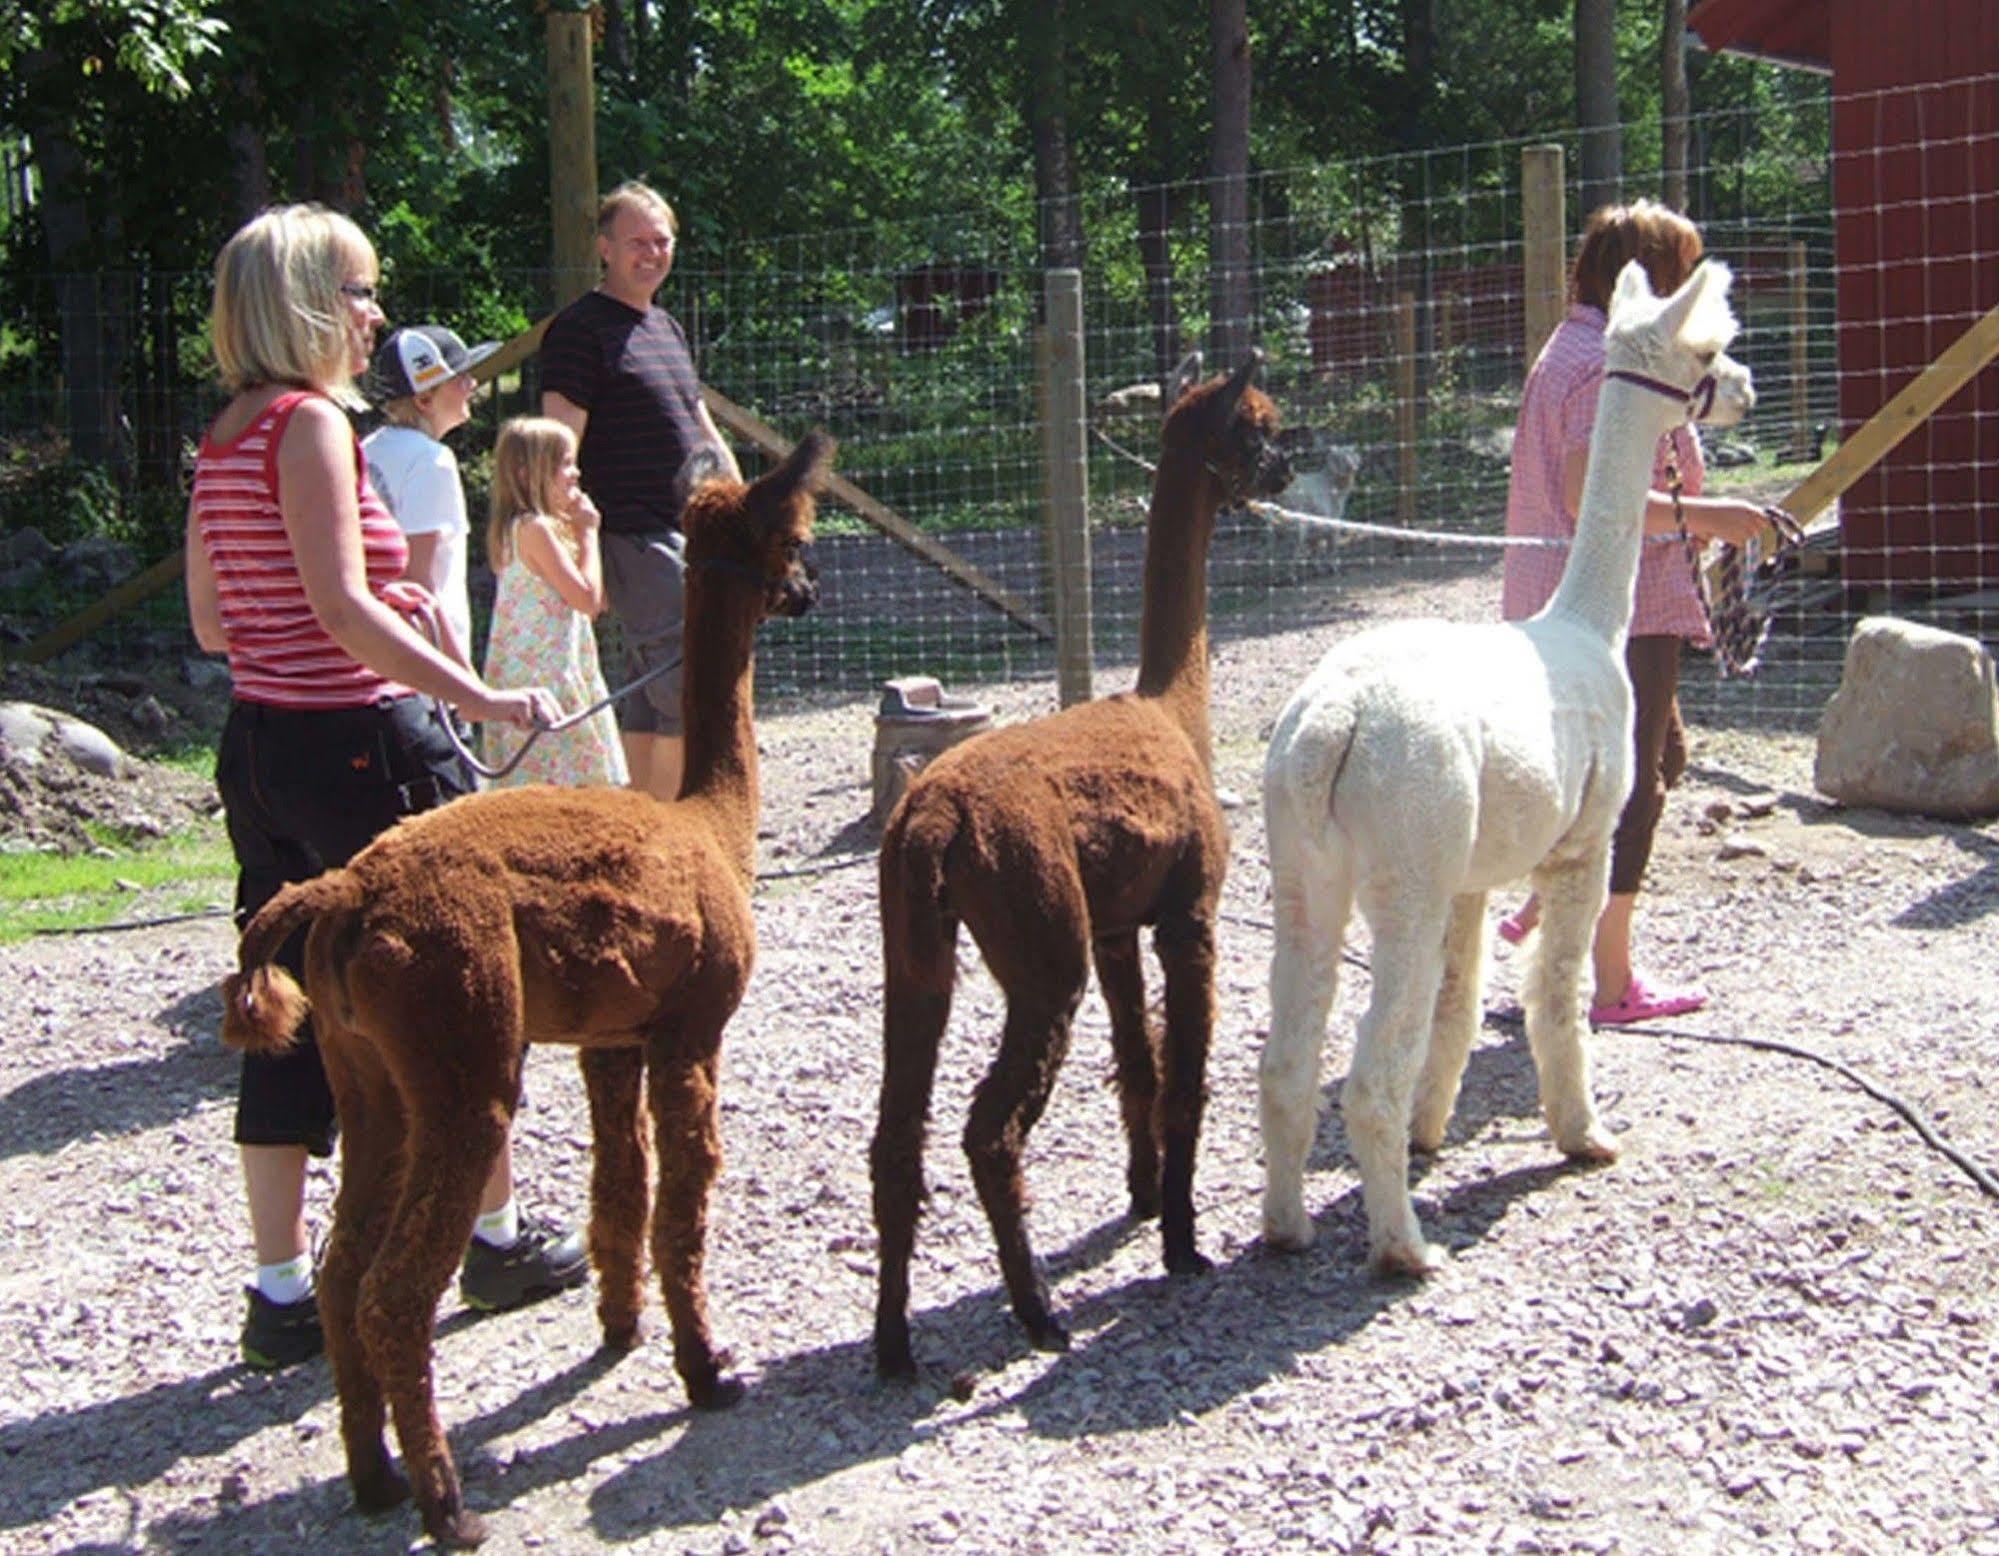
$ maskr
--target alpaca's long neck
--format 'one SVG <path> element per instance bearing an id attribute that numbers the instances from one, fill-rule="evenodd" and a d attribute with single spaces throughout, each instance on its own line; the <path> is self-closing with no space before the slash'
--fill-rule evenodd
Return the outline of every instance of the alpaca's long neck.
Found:
<path id="1" fill-rule="evenodd" d="M 710 813 L 715 831 L 738 860 L 746 881 L 754 875 L 754 845 L 760 798 L 753 716 L 753 655 L 756 619 L 741 587 L 723 587 L 689 569 L 684 623 L 683 712 L 685 748 L 680 804 Z"/>
<path id="2" fill-rule="evenodd" d="M 1684 403 L 1622 380 L 1605 379 L 1591 440 L 1574 541 L 1560 583 L 1546 610 L 1583 623 L 1614 646 L 1621 646 L 1630 628 L 1635 581 L 1643 543 L 1644 515 L 1659 440 L 1685 417 Z"/>
<path id="3" fill-rule="evenodd" d="M 1148 520 L 1140 632 L 1138 695 L 1159 700 L 1192 742 L 1205 767 L 1212 771 L 1207 616 L 1208 552 L 1218 505 L 1216 483 L 1196 454 L 1174 453 L 1163 457 L 1156 476 Z"/>

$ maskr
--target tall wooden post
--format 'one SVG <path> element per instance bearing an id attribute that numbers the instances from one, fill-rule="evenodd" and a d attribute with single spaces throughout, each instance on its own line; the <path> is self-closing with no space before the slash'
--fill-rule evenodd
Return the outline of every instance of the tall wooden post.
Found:
<path id="1" fill-rule="evenodd" d="M 1405 529 L 1415 528 L 1418 516 L 1417 507 L 1419 423 L 1416 298 L 1412 291 L 1398 293 L 1394 322 L 1397 444 L 1397 522 Z"/>
<path id="2" fill-rule="evenodd" d="M 570 0 L 553 0 L 547 10 L 547 31 L 553 302 L 558 309 L 593 287 L 599 277 L 594 233 L 598 196 L 594 130 L 593 39 L 589 7 Z"/>
<path id="3" fill-rule="evenodd" d="M 1084 345 L 1081 270 L 1061 267 L 1045 273 L 1046 319 L 1044 453 L 1051 613 L 1056 631 L 1058 694 L 1063 707 L 1091 698 L 1093 654 L 1091 555 L 1089 538 Z"/>
<path id="4" fill-rule="evenodd" d="M 1563 149 L 1558 145 L 1530 146 L 1523 150 L 1522 180 L 1524 340 L 1526 365 L 1531 366 L 1545 342 L 1561 322 L 1566 307 L 1566 233 Z"/>
<path id="5" fill-rule="evenodd" d="M 1792 446 L 1798 459 L 1816 464 L 1820 454 L 1813 440 L 1809 401 L 1809 301 L 1806 244 L 1800 241 L 1792 243 L 1790 253 L 1791 289 L 1791 344 L 1790 361 L 1794 431 Z"/>

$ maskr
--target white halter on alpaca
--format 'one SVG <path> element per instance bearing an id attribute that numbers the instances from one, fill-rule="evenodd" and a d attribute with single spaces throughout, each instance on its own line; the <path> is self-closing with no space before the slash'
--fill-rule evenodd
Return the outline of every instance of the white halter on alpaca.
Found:
<path id="1" fill-rule="evenodd" d="M 1696 412 L 1721 425 L 1737 421 L 1753 401 L 1747 371 L 1722 354 L 1735 333 L 1725 265 L 1706 263 L 1670 298 L 1658 300 L 1635 262 L 1619 276 L 1606 333 L 1606 367 L 1573 546 L 1557 592 L 1539 615 L 1523 623 L 1404 622 L 1366 632 L 1332 649 L 1283 710 L 1267 753 L 1264 788 L 1276 914 L 1271 1030 L 1261 1061 L 1261 1119 L 1266 1153 L 1265 1238 L 1278 1247 L 1304 1247 L 1315 1235 L 1301 1187 L 1316 1116 L 1319 1063 L 1347 921 L 1357 900 L 1373 934 L 1373 990 L 1341 1096 L 1348 1136 L 1359 1167 L 1375 1267 L 1421 1275 L 1442 1257 L 1424 1238 L 1407 1191 L 1408 1149 L 1440 1146 L 1480 1015 L 1486 893 L 1528 874 L 1543 908 L 1539 955 L 1529 971 L 1524 1001 L 1545 1116 L 1559 1148 L 1574 1159 L 1609 1161 L 1617 1146 L 1594 1112 L 1583 1033 L 1583 974 L 1595 923 L 1606 898 L 1611 837 L 1631 784 L 1632 699 L 1623 658 L 1654 452 L 1664 433 Z"/>

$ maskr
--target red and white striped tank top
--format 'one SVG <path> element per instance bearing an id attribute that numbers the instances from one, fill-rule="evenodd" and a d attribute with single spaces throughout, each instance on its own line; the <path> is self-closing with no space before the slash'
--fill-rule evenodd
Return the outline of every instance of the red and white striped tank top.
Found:
<path id="1" fill-rule="evenodd" d="M 336 644 L 320 625 L 306 597 L 279 505 L 277 452 L 291 415 L 311 394 L 301 391 L 280 395 L 233 438 L 224 442 L 205 435 L 196 462 L 192 506 L 200 538 L 214 573 L 236 699 L 292 709 L 352 708 L 407 694 L 409 689 L 366 668 Z M 356 476 L 366 580 L 375 595 L 407 570 L 408 544 L 392 513 L 370 488 L 357 444 Z"/>

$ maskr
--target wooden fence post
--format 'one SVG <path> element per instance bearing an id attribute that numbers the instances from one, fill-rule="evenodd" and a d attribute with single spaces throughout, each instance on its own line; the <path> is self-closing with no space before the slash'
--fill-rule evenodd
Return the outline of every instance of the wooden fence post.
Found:
<path id="1" fill-rule="evenodd" d="M 1398 293 L 1394 322 L 1398 477 L 1397 482 L 1397 522 L 1405 529 L 1415 528 L 1417 522 L 1418 444 L 1418 370 L 1416 339 L 1416 298 L 1412 291 Z"/>
<path id="2" fill-rule="evenodd" d="M 1046 319 L 1044 454 L 1051 613 L 1056 630 L 1058 694 L 1064 708 L 1092 697 L 1092 586 L 1089 530 L 1085 372 L 1081 271 L 1060 267 L 1045 273 Z"/>
<path id="3" fill-rule="evenodd" d="M 548 6 L 546 35 L 548 59 L 552 292 L 557 310 L 593 287 L 599 277 L 594 235 L 598 198 L 594 130 L 594 88 L 592 66 L 592 20 L 588 10 L 557 3 Z"/>
<path id="4" fill-rule="evenodd" d="M 1566 229 L 1563 149 L 1558 145 L 1524 147 L 1522 170 L 1523 275 L 1525 366 L 1530 368 L 1547 339 L 1561 323 L 1566 307 Z"/>

